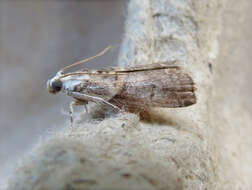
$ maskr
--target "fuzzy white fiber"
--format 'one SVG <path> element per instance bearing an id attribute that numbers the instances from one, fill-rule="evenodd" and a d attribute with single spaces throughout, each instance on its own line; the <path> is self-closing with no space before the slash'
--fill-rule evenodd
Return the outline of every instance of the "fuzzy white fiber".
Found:
<path id="1" fill-rule="evenodd" d="M 222 8 L 225 2 L 214 0 L 203 1 L 199 0 L 130 0 L 124 38 L 119 59 L 120 66 L 132 65 L 144 65 L 156 63 L 164 64 L 170 61 L 176 61 L 186 72 L 190 73 L 196 84 L 197 104 L 190 107 L 174 109 L 162 108 L 150 108 L 149 121 L 141 121 L 137 115 L 128 113 L 116 115 L 109 114 L 103 119 L 99 118 L 98 112 L 92 111 L 88 114 L 80 114 L 73 127 L 65 129 L 50 137 L 50 139 L 38 145 L 17 169 L 9 181 L 8 190 L 45 190 L 124 189 L 197 190 L 252 189 L 251 178 L 252 154 L 250 148 L 252 141 L 248 135 L 252 133 L 251 122 L 251 110 L 245 102 L 252 90 L 245 76 L 250 76 L 251 72 L 246 61 L 237 64 L 226 56 L 231 47 L 228 41 L 237 35 L 229 31 L 236 25 L 226 22 L 223 30 L 227 35 L 221 36 L 221 23 L 222 19 L 231 20 L 228 16 L 222 18 L 221 13 L 227 9 L 236 13 L 236 17 L 250 4 L 249 0 L 242 2 L 240 10 L 236 9 L 236 2 L 232 0 L 226 9 Z M 241 97 L 240 94 L 243 90 L 247 91 Z M 242 20 L 239 27 L 243 27 Z"/>

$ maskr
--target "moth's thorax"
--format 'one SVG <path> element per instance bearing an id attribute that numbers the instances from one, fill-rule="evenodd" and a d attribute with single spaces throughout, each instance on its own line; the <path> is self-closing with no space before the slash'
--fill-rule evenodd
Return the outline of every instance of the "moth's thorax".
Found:
<path id="1" fill-rule="evenodd" d="M 61 79 L 63 86 L 63 90 L 66 91 L 75 91 L 77 86 L 81 86 L 88 82 L 90 80 L 90 76 L 86 75 L 74 75 L 72 76 L 68 76 Z"/>

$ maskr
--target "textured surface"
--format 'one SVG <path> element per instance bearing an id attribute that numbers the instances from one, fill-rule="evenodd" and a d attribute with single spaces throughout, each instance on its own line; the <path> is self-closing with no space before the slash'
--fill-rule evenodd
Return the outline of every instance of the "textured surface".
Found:
<path id="1" fill-rule="evenodd" d="M 98 124 L 85 123 L 76 124 L 75 128 L 62 131 L 62 134 L 58 134 L 30 155 L 26 162 L 30 164 L 21 167 L 17 172 L 18 179 L 10 185 L 9 189 L 20 189 L 20 187 L 27 189 L 84 189 L 88 187 L 96 189 L 151 189 L 155 188 L 164 189 L 180 189 L 184 186 L 182 179 L 185 177 L 191 181 L 191 187 L 196 188 L 198 179 L 193 177 L 196 175 L 204 180 L 207 180 L 207 170 L 210 165 L 206 165 L 204 170 L 200 169 L 203 163 L 196 160 L 193 162 L 187 162 L 187 158 L 202 158 L 207 159 L 205 152 L 199 149 L 201 141 L 199 138 L 192 137 L 188 132 L 183 132 L 178 136 L 179 132 L 175 129 L 167 126 L 146 124 L 139 123 L 138 116 L 126 114 L 118 117 L 106 120 Z M 199 169 L 199 171 L 193 174 L 182 168 L 187 166 L 191 170 Z M 190 143 L 193 140 L 195 144 Z"/>
<path id="2" fill-rule="evenodd" d="M 252 46 L 252 25 L 251 20 L 252 14 L 251 10 L 252 6 L 252 1 L 246 1 L 240 2 L 233 0 L 226 5 L 225 14 L 223 14 L 223 25 L 222 27 L 223 33 L 220 39 L 220 55 L 217 63 L 213 63 L 213 67 L 214 87 L 212 101 L 214 104 L 210 105 L 210 110 L 209 110 L 211 122 L 215 134 L 211 140 L 215 145 L 217 152 L 216 156 L 218 160 L 218 164 L 221 170 L 220 173 L 220 178 L 225 185 L 223 189 L 243 189 L 248 190 L 252 189 L 252 137 L 251 139 L 252 131 L 252 87 L 251 83 L 252 79 L 252 66 L 251 62 L 252 58 L 251 50 Z"/>
<path id="3" fill-rule="evenodd" d="M 120 65 L 143 65 L 155 63 L 165 63 L 175 60 L 182 64 L 187 72 L 191 74 L 197 86 L 197 104 L 189 108 L 173 109 L 157 108 L 149 110 L 150 123 L 140 121 L 136 115 L 130 114 L 113 115 L 109 113 L 107 119 L 103 120 L 97 107 L 92 109 L 89 114 L 81 113 L 76 121 L 73 128 L 69 128 L 51 135 L 50 139 L 34 148 L 21 164 L 9 182 L 9 189 L 69 189 L 174 189 L 178 190 L 187 189 L 235 189 L 251 190 L 251 137 L 252 131 L 250 118 L 252 109 L 251 97 L 252 91 L 250 83 L 251 79 L 251 55 L 249 51 L 252 44 L 249 23 L 251 2 L 248 0 L 241 3 L 231 0 L 224 9 L 216 0 L 204 1 L 132 0 L 129 5 L 129 13 L 123 45 L 119 59 Z M 222 18 L 220 14 L 223 9 L 223 32 L 218 43 Z M 92 119 L 95 115 L 96 120 Z"/>

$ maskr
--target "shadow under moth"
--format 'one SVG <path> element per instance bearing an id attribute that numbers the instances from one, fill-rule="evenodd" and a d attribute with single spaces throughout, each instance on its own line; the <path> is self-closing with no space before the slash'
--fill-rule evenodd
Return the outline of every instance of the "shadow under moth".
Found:
<path id="1" fill-rule="evenodd" d="M 76 100 L 70 107 L 72 115 L 72 110 L 74 104 L 81 104 L 86 105 L 89 101 L 110 106 L 114 109 L 130 111 L 139 110 L 144 110 L 149 107 L 162 107 L 171 108 L 186 107 L 195 104 L 196 100 L 194 83 L 191 77 L 178 66 L 168 64 L 156 65 L 158 64 L 138 67 L 120 68 L 112 68 L 101 70 L 88 70 L 86 69 L 73 72 L 65 73 L 65 70 L 88 61 L 96 57 L 103 55 L 110 47 L 108 47 L 97 55 L 70 65 L 62 69 L 51 79 L 47 82 L 47 86 L 50 93 L 55 94 L 59 92 L 62 92 L 72 97 Z"/>

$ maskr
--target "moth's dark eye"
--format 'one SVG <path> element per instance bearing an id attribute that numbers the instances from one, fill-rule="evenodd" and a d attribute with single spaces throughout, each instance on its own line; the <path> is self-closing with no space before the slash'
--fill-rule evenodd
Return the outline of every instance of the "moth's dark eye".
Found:
<path id="1" fill-rule="evenodd" d="M 62 81 L 58 80 L 54 80 L 56 81 L 53 81 L 51 85 L 53 90 L 56 92 L 59 92 L 61 90 L 62 86 Z"/>

